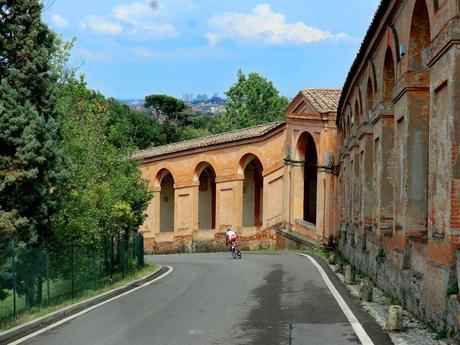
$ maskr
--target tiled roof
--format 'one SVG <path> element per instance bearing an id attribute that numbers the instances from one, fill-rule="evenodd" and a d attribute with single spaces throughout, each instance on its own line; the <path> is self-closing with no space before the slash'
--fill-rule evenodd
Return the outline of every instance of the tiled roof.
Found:
<path id="1" fill-rule="evenodd" d="M 284 124 L 284 122 L 272 122 L 274 123 L 265 124 L 233 131 L 190 140 L 173 143 L 144 150 L 134 153 L 132 157 L 136 159 L 145 159 L 188 150 L 220 144 L 232 142 L 259 137 L 264 135 Z"/>
<path id="2" fill-rule="evenodd" d="M 308 88 L 301 91 L 301 92 L 320 113 L 329 112 L 336 112 L 340 98 L 341 93 L 341 89 L 324 89 L 312 88 Z"/>
<path id="3" fill-rule="evenodd" d="M 351 85 L 354 76 L 357 72 L 360 64 L 364 57 L 366 52 L 366 49 L 371 42 L 373 37 L 377 30 L 379 26 L 380 22 L 389 8 L 391 0 L 381 0 L 370 25 L 361 44 L 360 48 L 350 69 L 343 87 L 343 92 L 340 99 L 338 106 L 337 113 L 338 111 L 336 122 L 339 123 L 340 114 L 344 105 L 346 94 L 348 89 Z"/>

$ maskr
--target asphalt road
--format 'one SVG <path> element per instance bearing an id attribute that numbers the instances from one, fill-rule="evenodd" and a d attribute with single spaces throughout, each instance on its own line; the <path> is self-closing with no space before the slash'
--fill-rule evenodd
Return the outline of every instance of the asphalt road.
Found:
<path id="1" fill-rule="evenodd" d="M 225 345 L 230 344 L 285 345 L 337 345 L 362 344 L 316 268 L 307 258 L 296 255 L 243 254 L 243 260 L 232 260 L 230 253 L 224 254 L 152 256 L 147 260 L 174 267 L 174 271 L 163 279 L 104 305 L 67 323 L 29 340 L 26 344 L 61 345 L 109 345 Z M 328 273 L 332 281 L 362 325 L 375 345 L 392 345 L 388 337 L 346 292 L 335 277 Z"/>

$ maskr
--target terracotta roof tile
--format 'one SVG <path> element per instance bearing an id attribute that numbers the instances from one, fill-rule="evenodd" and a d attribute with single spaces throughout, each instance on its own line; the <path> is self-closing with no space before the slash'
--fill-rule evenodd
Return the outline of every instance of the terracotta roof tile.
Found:
<path id="1" fill-rule="evenodd" d="M 254 138 L 262 136 L 284 124 L 284 122 L 274 122 L 272 123 L 246 128 L 230 132 L 222 133 L 200 138 L 173 143 L 144 150 L 134 153 L 132 157 L 136 159 L 145 159 L 188 150 L 220 144 L 239 141 L 241 140 Z"/>
<path id="2" fill-rule="evenodd" d="M 312 88 L 302 89 L 302 93 L 320 113 L 331 112 L 336 112 L 340 98 L 341 93 L 341 89 L 324 89 Z"/>

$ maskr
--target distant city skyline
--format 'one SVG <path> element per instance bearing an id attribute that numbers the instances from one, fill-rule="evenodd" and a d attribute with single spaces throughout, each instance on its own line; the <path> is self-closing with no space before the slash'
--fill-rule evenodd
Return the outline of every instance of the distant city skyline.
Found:
<path id="1" fill-rule="evenodd" d="M 143 99 L 146 95 L 155 93 L 166 94 L 182 99 L 185 93 L 212 95 L 216 92 L 221 95 L 236 81 L 236 73 L 240 67 L 245 73 L 256 72 L 271 80 L 283 95 L 293 98 L 299 89 L 310 87 L 341 87 L 377 6 L 380 0 L 326 0 L 319 2 L 306 2 L 302 0 L 239 1 L 185 0 L 113 0 L 99 1 L 81 0 L 78 4 L 65 0 L 43 0 L 46 6 L 43 16 L 46 22 L 66 39 L 77 38 L 72 54 L 72 64 L 82 66 L 80 71 L 86 75 L 89 87 L 99 91 L 105 95 L 120 99 Z"/>

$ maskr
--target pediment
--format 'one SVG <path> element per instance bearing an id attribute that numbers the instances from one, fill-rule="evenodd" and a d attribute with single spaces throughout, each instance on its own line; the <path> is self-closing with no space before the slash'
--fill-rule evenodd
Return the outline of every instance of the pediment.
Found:
<path id="1" fill-rule="evenodd" d="M 301 91 L 293 100 L 288 107 L 286 113 L 287 117 L 303 117 L 320 116 L 319 112 L 303 94 Z"/>

